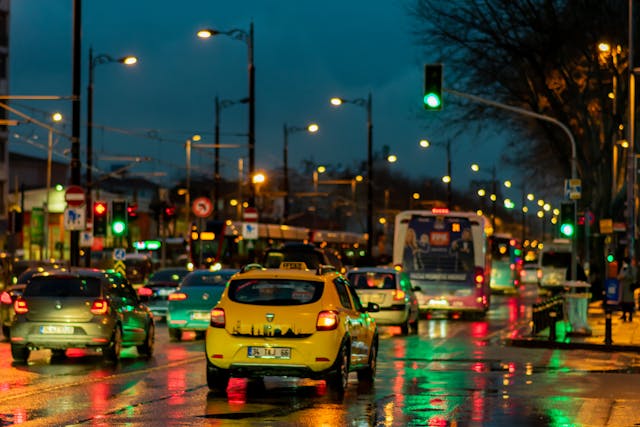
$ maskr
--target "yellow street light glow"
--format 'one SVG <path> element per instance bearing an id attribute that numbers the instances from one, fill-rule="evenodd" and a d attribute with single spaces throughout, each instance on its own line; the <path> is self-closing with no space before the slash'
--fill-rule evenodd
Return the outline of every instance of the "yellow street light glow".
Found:
<path id="1" fill-rule="evenodd" d="M 442 177 L 442 181 L 445 183 L 450 183 L 451 181 L 451 177 L 447 175 L 446 175 Z"/>
<path id="2" fill-rule="evenodd" d="M 308 125 L 307 130 L 312 133 L 314 133 L 318 131 L 319 130 L 319 126 L 317 124 L 313 123 Z"/>
<path id="3" fill-rule="evenodd" d="M 238 205 L 239 201 L 235 199 L 231 199 L 229 202 L 230 205 L 234 207 Z"/>
<path id="4" fill-rule="evenodd" d="M 333 99 L 332 97 L 330 101 L 332 105 L 336 106 L 340 106 L 343 102 L 344 101 L 340 98 L 334 97 Z"/>
<path id="5" fill-rule="evenodd" d="M 55 123 L 56 122 L 62 121 L 62 114 L 56 112 L 51 115 L 51 121 L 52 119 Z"/>
<path id="6" fill-rule="evenodd" d="M 206 39 L 211 37 L 213 34 L 211 30 L 203 29 L 204 30 L 200 30 L 197 32 L 197 36 L 200 38 Z"/>
<path id="7" fill-rule="evenodd" d="M 545 203 L 544 200 L 541 199 L 537 201 L 538 206 L 542 207 L 544 204 Z"/>
<path id="8" fill-rule="evenodd" d="M 420 194 L 416 192 L 412 194 L 412 198 L 415 200 L 421 199 L 420 198 Z"/>
<path id="9" fill-rule="evenodd" d="M 608 52 L 611 50 L 611 46 L 607 43 L 606 42 L 602 42 L 598 44 L 598 49 L 602 52 Z"/>
<path id="10" fill-rule="evenodd" d="M 560 210 L 558 208 L 554 208 L 556 209 L 552 209 L 554 210 L 552 211 L 554 215 L 559 216 L 560 214 Z"/>
<path id="11" fill-rule="evenodd" d="M 388 162 L 393 163 L 397 161 L 397 156 L 392 154 L 387 157 Z"/>
<path id="12" fill-rule="evenodd" d="M 490 196 L 490 200 L 495 202 L 497 200 L 497 196 L 495 194 L 491 194 Z"/>
<path id="13" fill-rule="evenodd" d="M 528 193 L 530 194 L 527 194 L 527 200 L 532 201 L 536 198 L 535 197 L 532 193 Z"/>
<path id="14" fill-rule="evenodd" d="M 123 64 L 128 65 L 133 65 L 137 63 L 138 61 L 137 57 L 133 56 L 126 56 L 122 61 Z"/>
<path id="15" fill-rule="evenodd" d="M 246 201 L 242 203 L 242 207 L 245 208 L 247 208 L 249 206 L 248 201 L 247 203 Z"/>
<path id="16" fill-rule="evenodd" d="M 262 173 L 257 173 L 253 176 L 252 180 L 254 184 L 264 183 L 266 180 L 266 176 Z"/>
<path id="17" fill-rule="evenodd" d="M 355 178 L 356 182 L 362 182 L 364 178 L 362 177 L 364 176 L 358 175 Z"/>
<path id="18" fill-rule="evenodd" d="M 423 139 L 419 141 L 419 145 L 424 148 L 428 148 L 430 146 L 430 142 L 428 140 L 424 139 Z"/>
<path id="19" fill-rule="evenodd" d="M 201 140 L 201 136 L 197 134 L 192 136 L 192 141 L 196 142 Z"/>
<path id="20" fill-rule="evenodd" d="M 527 206 L 523 206 L 522 208 L 522 212 L 527 213 L 529 209 L 528 208 Z"/>
<path id="21" fill-rule="evenodd" d="M 478 172 L 480 168 L 479 169 L 479 165 L 474 163 L 474 164 L 471 165 L 471 170 L 475 172 Z"/>
<path id="22" fill-rule="evenodd" d="M 543 218 L 544 216 L 544 211 L 539 211 L 538 210 L 537 215 L 539 218 Z"/>
<path id="23" fill-rule="evenodd" d="M 387 222 L 386 218 L 382 217 L 380 218 L 378 219 L 380 220 L 378 220 L 380 224 L 386 224 Z"/>
<path id="24" fill-rule="evenodd" d="M 557 224 L 558 220 L 558 219 L 555 215 L 553 218 L 552 216 L 551 223 L 553 224 Z"/>
<path id="25" fill-rule="evenodd" d="M 618 141 L 618 144 L 623 148 L 629 148 L 629 142 L 625 139 Z"/>
<path id="26" fill-rule="evenodd" d="M 477 193 L 480 197 L 484 197 L 486 194 L 486 190 L 484 189 L 479 189 L 477 192 Z"/>
<path id="27" fill-rule="evenodd" d="M 507 188 L 511 188 L 512 184 L 510 180 L 506 180 L 504 183 L 504 186 Z"/>
<path id="28" fill-rule="evenodd" d="M 326 172 L 326 167 L 324 166 L 318 166 L 317 168 L 317 172 L 320 173 L 322 173 Z"/>
<path id="29" fill-rule="evenodd" d="M 543 206 L 543 209 L 548 212 L 549 211 L 551 210 L 551 207 L 549 203 L 545 203 Z"/>
<path id="30" fill-rule="evenodd" d="M 476 212 L 476 213 L 478 216 L 482 216 L 484 214 L 482 210 L 483 209 L 478 209 Z"/>

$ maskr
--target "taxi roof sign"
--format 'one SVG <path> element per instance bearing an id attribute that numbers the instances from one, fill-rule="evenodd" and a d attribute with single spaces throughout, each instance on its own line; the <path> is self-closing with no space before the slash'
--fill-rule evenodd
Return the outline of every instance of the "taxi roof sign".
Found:
<path id="1" fill-rule="evenodd" d="M 286 262 L 282 262 L 279 267 L 280 269 L 301 270 L 307 270 L 307 265 L 303 262 L 298 262 L 288 261 Z"/>

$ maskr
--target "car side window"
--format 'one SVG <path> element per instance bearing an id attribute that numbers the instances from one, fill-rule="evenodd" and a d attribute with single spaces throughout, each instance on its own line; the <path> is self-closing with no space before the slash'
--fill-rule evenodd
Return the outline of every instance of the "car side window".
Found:
<path id="1" fill-rule="evenodd" d="M 363 308 L 362 304 L 358 295 L 356 291 L 353 287 L 353 286 L 348 283 L 346 283 L 346 287 L 351 296 L 351 298 L 353 301 L 354 306 L 355 310 L 360 312 L 364 311 Z"/>
<path id="2" fill-rule="evenodd" d="M 352 309 L 353 307 L 351 301 L 349 297 L 349 290 L 347 289 L 347 285 L 346 281 L 340 278 L 336 278 L 334 281 L 335 286 L 338 293 L 341 304 L 344 308 Z"/>

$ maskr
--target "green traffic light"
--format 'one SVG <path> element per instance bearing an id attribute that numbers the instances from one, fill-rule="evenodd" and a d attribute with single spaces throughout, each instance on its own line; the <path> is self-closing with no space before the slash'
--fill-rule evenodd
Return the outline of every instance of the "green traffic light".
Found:
<path id="1" fill-rule="evenodd" d="M 616 259 L 614 258 L 613 254 L 608 254 L 606 258 L 607 262 L 611 263 L 612 262 Z"/>
<path id="2" fill-rule="evenodd" d="M 112 224 L 112 230 L 114 235 L 121 235 L 125 232 L 126 226 L 124 222 L 122 221 L 114 221 Z"/>
<path id="3" fill-rule="evenodd" d="M 432 109 L 439 108 L 441 105 L 441 100 L 439 96 L 437 94 L 433 93 L 426 93 L 424 97 L 424 103 L 430 108 L 434 108 Z"/>
<path id="4" fill-rule="evenodd" d="M 574 227 L 573 225 L 569 223 L 564 223 L 566 224 L 562 224 L 560 228 L 560 232 L 563 233 L 561 234 L 567 237 L 572 237 L 574 233 Z"/>

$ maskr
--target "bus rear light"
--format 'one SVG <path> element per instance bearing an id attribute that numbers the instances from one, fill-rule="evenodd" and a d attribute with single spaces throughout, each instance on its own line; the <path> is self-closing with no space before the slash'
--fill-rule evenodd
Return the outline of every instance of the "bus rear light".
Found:
<path id="1" fill-rule="evenodd" d="M 94 300 L 90 309 L 91 313 L 95 315 L 103 315 L 107 313 L 108 311 L 108 303 L 106 300 L 100 299 L 96 299 L 98 300 Z"/>
<path id="2" fill-rule="evenodd" d="M 395 290 L 393 294 L 393 300 L 396 301 L 402 301 L 405 299 L 406 293 L 402 290 Z"/>
<path id="3" fill-rule="evenodd" d="M 168 300 L 171 301 L 182 301 L 187 299 L 187 295 L 185 293 L 179 292 L 175 292 L 170 294 L 169 293 Z"/>
<path id="4" fill-rule="evenodd" d="M 448 208 L 438 207 L 432 209 L 432 213 L 435 215 L 445 215 L 449 213 L 450 212 Z"/>
<path id="5" fill-rule="evenodd" d="M 26 301 L 22 298 L 18 298 L 14 303 L 14 311 L 18 314 L 24 314 L 28 313 L 29 309 Z"/>
<path id="6" fill-rule="evenodd" d="M 322 311 L 318 314 L 316 326 L 316 330 L 321 331 L 335 330 L 338 326 L 338 316 L 337 312 L 330 310 L 326 311 Z"/>
<path id="7" fill-rule="evenodd" d="M 210 325 L 211 327 L 220 328 L 224 328 L 226 323 L 225 314 L 225 313 L 224 309 L 220 308 L 215 308 L 211 310 L 210 315 Z"/>

